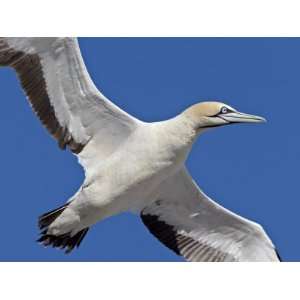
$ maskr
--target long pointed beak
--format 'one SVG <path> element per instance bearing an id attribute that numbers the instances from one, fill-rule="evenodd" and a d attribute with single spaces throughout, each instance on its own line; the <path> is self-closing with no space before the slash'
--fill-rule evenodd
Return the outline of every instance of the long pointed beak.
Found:
<path id="1" fill-rule="evenodd" d="M 262 117 L 248 114 L 243 113 L 239 112 L 233 112 L 221 116 L 221 118 L 230 123 L 265 123 L 266 121 L 266 119 Z"/>

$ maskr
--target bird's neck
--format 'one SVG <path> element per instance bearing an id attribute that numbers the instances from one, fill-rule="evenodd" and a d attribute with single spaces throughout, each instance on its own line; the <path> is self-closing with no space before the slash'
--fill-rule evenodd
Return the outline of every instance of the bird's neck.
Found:
<path id="1" fill-rule="evenodd" d="M 181 142 L 184 146 L 191 147 L 193 143 L 198 137 L 202 132 L 203 131 L 197 129 L 197 124 L 190 119 L 184 114 L 181 114 L 177 116 L 164 122 L 163 126 L 165 127 L 165 131 L 169 138 L 174 139 Z"/>

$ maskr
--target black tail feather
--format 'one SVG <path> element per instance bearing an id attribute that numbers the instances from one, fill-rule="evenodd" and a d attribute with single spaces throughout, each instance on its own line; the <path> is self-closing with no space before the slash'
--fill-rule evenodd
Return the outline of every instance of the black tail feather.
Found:
<path id="1" fill-rule="evenodd" d="M 62 213 L 69 203 L 67 204 L 40 216 L 38 222 L 39 229 L 41 230 L 40 237 L 37 241 L 46 247 L 51 246 L 55 248 L 65 249 L 65 254 L 69 253 L 76 247 L 78 248 L 89 229 L 88 227 L 71 236 L 71 232 L 60 235 L 56 235 L 48 234 L 48 228 L 53 221 Z"/>

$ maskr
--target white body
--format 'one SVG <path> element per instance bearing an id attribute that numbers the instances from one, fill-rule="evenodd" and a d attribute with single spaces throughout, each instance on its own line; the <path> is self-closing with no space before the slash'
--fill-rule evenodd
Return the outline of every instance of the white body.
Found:
<path id="1" fill-rule="evenodd" d="M 74 234 L 84 228 L 89 226 L 102 219 L 122 212 L 129 211 L 138 213 L 144 208 L 157 200 L 159 196 L 160 186 L 166 180 L 175 174 L 182 168 L 196 136 L 195 131 L 190 127 L 184 115 L 167 121 L 154 123 L 144 123 L 133 132 L 119 149 L 113 153 L 100 163 L 96 162 L 92 169 L 87 171 L 87 177 L 80 191 L 71 199 L 72 203 L 68 206 L 61 216 L 48 229 L 54 234 L 62 234 L 74 229 Z M 70 218 L 74 218 L 74 224 L 70 225 Z"/>

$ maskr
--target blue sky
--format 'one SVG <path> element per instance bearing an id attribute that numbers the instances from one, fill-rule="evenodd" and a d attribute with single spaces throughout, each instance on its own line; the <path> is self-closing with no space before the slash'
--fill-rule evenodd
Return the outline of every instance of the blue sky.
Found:
<path id="1" fill-rule="evenodd" d="M 299 131 L 300 99 L 300 39 L 278 38 L 84 38 L 79 40 L 84 58 L 92 78 L 105 95 L 129 113 L 145 121 L 157 121 L 172 117 L 190 105 L 203 100 L 220 100 L 244 112 L 261 115 L 268 119 L 268 124 L 230 126 L 209 131 L 198 139 L 187 162 L 190 171 L 201 188 L 216 201 L 235 212 L 262 224 L 278 249 L 284 261 L 300 261 L 299 215 L 300 205 L 299 189 L 300 145 Z M 75 157 L 69 151 L 61 151 L 34 115 L 27 102 L 12 70 L 0 68 L 0 95 L 2 106 L 0 113 L 1 143 L 0 151 L 1 177 L 1 216 L 0 220 L 1 238 L 0 261 L 178 261 L 182 260 L 158 242 L 143 225 L 138 216 L 125 214 L 108 219 L 95 225 L 89 232 L 79 249 L 67 256 L 59 250 L 44 248 L 34 242 L 38 236 L 37 217 L 41 214 L 63 204 L 77 189 L 83 180 L 83 172 Z"/>

